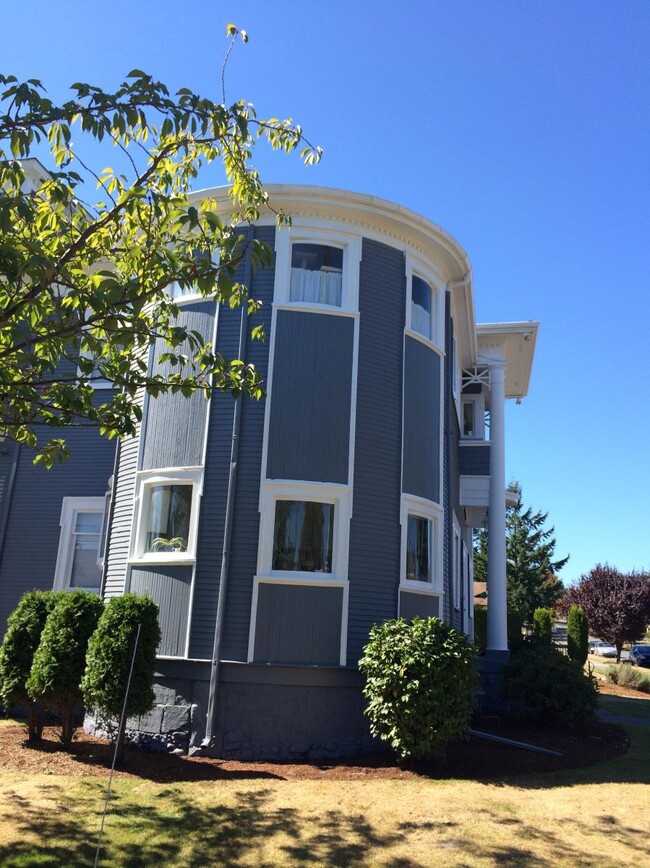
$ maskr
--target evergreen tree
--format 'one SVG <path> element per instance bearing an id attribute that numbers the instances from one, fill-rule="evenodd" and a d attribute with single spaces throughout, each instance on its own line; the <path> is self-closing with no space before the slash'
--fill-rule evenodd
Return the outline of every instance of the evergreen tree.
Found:
<path id="1" fill-rule="evenodd" d="M 552 608 L 564 592 L 564 587 L 557 574 L 566 564 L 570 557 L 553 561 L 556 544 L 553 527 L 545 528 L 549 513 L 533 511 L 532 507 L 524 508 L 521 495 L 521 488 L 516 481 L 508 485 L 508 490 L 519 495 L 516 504 L 508 506 L 506 513 L 506 560 L 508 610 L 517 613 L 526 620 L 531 620 L 536 608 Z M 475 536 L 474 575 L 476 581 L 487 582 L 488 532 L 480 529 Z"/>

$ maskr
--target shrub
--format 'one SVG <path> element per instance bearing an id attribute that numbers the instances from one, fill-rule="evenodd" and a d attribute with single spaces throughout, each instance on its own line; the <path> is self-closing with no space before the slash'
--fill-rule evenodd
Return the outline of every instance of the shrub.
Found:
<path id="1" fill-rule="evenodd" d="M 86 670 L 81 683 L 83 699 L 87 708 L 91 708 L 100 715 L 110 731 L 115 735 L 117 722 L 122 712 L 138 627 L 141 627 L 126 708 L 127 715 L 144 714 L 153 707 L 155 700 L 153 689 L 153 681 L 157 649 L 161 636 L 158 620 L 158 607 L 150 598 L 133 594 L 127 594 L 110 600 L 103 611 L 96 629 L 89 642 L 86 660 Z M 119 739 L 123 742 L 123 733 L 119 733 Z"/>
<path id="2" fill-rule="evenodd" d="M 567 636 L 568 654 L 570 659 L 583 666 L 587 660 L 588 656 L 588 622 L 584 611 L 580 606 L 572 605 L 569 611 L 567 622 Z"/>
<path id="3" fill-rule="evenodd" d="M 533 633 L 537 640 L 541 642 L 550 644 L 552 636 L 552 610 L 547 608 L 538 608 L 534 610 L 533 619 Z"/>
<path id="4" fill-rule="evenodd" d="M 42 737 L 44 710 L 28 695 L 26 684 L 31 670 L 34 654 L 40 642 L 42 632 L 47 618 L 60 594 L 50 591 L 35 591 L 25 593 L 16 608 L 9 617 L 7 631 L 0 647 L 0 702 L 6 707 L 12 704 L 22 704 L 26 705 L 28 721 L 27 726 L 29 740 L 38 740 Z"/>
<path id="5" fill-rule="evenodd" d="M 607 677 L 610 682 L 617 684 L 623 687 L 627 687 L 644 692 L 650 693 L 650 674 L 644 673 L 628 665 L 609 665 L 607 672 Z"/>
<path id="6" fill-rule="evenodd" d="M 96 627 L 104 605 L 97 595 L 82 589 L 59 595 L 45 623 L 40 643 L 35 653 L 27 687 L 28 694 L 35 700 L 41 700 L 60 714 L 62 722 L 61 741 L 67 748 L 71 743 L 75 729 L 74 712 L 81 699 L 80 684 L 85 667 L 85 660 L 88 642 Z"/>
<path id="7" fill-rule="evenodd" d="M 478 652 L 486 651 L 487 643 L 487 608 L 483 606 L 474 606 L 474 644 Z"/>
<path id="8" fill-rule="evenodd" d="M 507 614 L 507 629 L 508 645 L 510 649 L 516 649 L 522 646 L 523 640 L 523 626 L 524 620 L 522 616 L 519 612 L 510 609 Z"/>
<path id="9" fill-rule="evenodd" d="M 359 668 L 366 678 L 364 694 L 368 702 L 366 710 L 372 734 L 388 742 L 400 758 L 421 758 L 440 752 L 447 743 L 459 737 L 468 724 L 472 709 L 471 692 L 474 681 L 472 662 L 474 652 L 464 636 L 436 618 L 423 619 L 415 618 L 411 621 L 389 620 L 372 628 Z"/>
<path id="10" fill-rule="evenodd" d="M 585 674 L 581 665 L 571 660 L 553 646 L 530 641 L 519 651 L 512 655 L 504 671 L 504 697 L 511 701 L 513 713 L 516 717 L 554 726 L 577 726 L 593 719 L 597 702 L 597 688 L 593 676 Z"/>

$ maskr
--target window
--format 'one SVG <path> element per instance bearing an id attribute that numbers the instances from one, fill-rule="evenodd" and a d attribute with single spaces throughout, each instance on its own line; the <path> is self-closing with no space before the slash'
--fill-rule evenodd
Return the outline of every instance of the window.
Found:
<path id="1" fill-rule="evenodd" d="M 101 583 L 102 571 L 100 560 L 100 550 L 104 513 L 105 497 L 76 498 L 72 497 L 64 497 L 60 522 L 61 529 L 54 582 L 54 589 L 83 589 L 99 592 Z"/>
<path id="2" fill-rule="evenodd" d="M 342 293 L 343 253 L 341 248 L 320 244 L 294 243 L 292 247 L 290 289 L 290 302 L 305 302 L 341 306 Z"/>
<path id="3" fill-rule="evenodd" d="M 146 471 L 138 474 L 138 524 L 135 536 L 133 556 L 134 560 L 187 562 L 194 560 L 200 490 L 202 475 L 202 468 L 185 468 L 160 471 Z"/>
<path id="4" fill-rule="evenodd" d="M 430 555 L 431 551 L 431 520 L 420 516 L 409 515 L 407 526 L 406 569 L 406 579 L 430 582 L 432 578 L 431 561 Z"/>
<path id="5" fill-rule="evenodd" d="M 476 395 L 463 395 L 461 399 L 461 437 L 468 439 L 484 439 L 484 404 L 482 395 L 474 394 Z"/>
<path id="6" fill-rule="evenodd" d="M 335 504 L 307 501 L 277 500 L 275 506 L 275 519 L 272 569 L 279 570 L 332 573 Z"/>
<path id="7" fill-rule="evenodd" d="M 291 229 L 276 233 L 276 257 L 274 299 L 275 305 L 288 306 L 324 314 L 348 314 L 358 312 L 359 268 L 361 257 L 362 239 L 360 235 L 321 228 L 313 228 L 299 225 L 299 219 L 294 221 Z"/>
<path id="8" fill-rule="evenodd" d="M 433 300 L 434 292 L 432 288 L 426 281 L 414 274 L 412 275 L 411 298 L 411 329 L 430 340 L 433 338 Z"/>
<path id="9" fill-rule="evenodd" d="M 260 499 L 260 530 L 257 575 L 269 579 L 275 578 L 299 583 L 347 581 L 349 534 L 351 500 L 349 487 L 318 483 L 280 481 L 263 483 Z"/>
<path id="10" fill-rule="evenodd" d="M 403 496 L 401 511 L 402 539 L 402 554 L 401 583 L 414 590 L 433 592 L 440 592 L 442 588 L 442 511 L 439 506 L 421 498 Z"/>

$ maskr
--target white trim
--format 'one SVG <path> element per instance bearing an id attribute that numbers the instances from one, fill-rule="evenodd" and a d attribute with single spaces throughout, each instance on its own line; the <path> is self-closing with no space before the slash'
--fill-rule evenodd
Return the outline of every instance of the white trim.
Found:
<path id="1" fill-rule="evenodd" d="M 470 393 L 466 394 L 461 394 L 460 403 L 460 438 L 464 441 L 464 445 L 476 443 L 477 441 L 484 442 L 485 428 L 484 412 L 485 408 L 484 397 L 482 393 Z M 472 403 L 474 416 L 474 434 L 468 436 L 464 432 L 464 406 Z"/>
<path id="2" fill-rule="evenodd" d="M 302 302 L 282 302 L 274 303 L 274 310 L 320 314 L 342 317 L 355 318 L 359 318 L 359 312 L 340 308 L 336 306 L 323 304 L 309 303 L 301 301 Z"/>
<path id="3" fill-rule="evenodd" d="M 70 588 L 70 581 L 74 551 L 75 521 L 78 513 L 93 513 L 101 515 L 101 520 L 98 544 L 97 561 L 99 568 L 100 562 L 101 529 L 105 510 L 105 496 L 100 497 L 63 497 L 60 519 L 60 534 L 53 583 L 53 590 L 62 590 Z M 101 585 L 101 571 L 100 573 L 100 585 L 96 588 L 85 588 L 88 590 L 99 593 Z"/>
<path id="4" fill-rule="evenodd" d="M 317 311 L 328 313 L 339 311 L 357 312 L 359 303 L 359 264 L 361 260 L 362 238 L 358 231 L 347 231 L 337 226 L 331 227 L 318 227 L 310 222 L 297 218 L 293 220 L 291 228 L 277 231 L 275 246 L 276 253 L 274 295 L 274 304 L 283 306 L 287 305 L 294 309 Z M 342 248 L 343 254 L 341 305 L 337 306 L 316 303 L 294 302 L 290 301 L 291 261 L 292 245 L 295 243 L 308 243 L 325 245 Z"/>
<path id="5" fill-rule="evenodd" d="M 429 500 L 411 495 L 402 494 L 400 509 L 401 541 L 400 550 L 400 589 L 427 593 L 435 593 L 440 596 L 444 595 L 443 572 L 443 538 L 444 510 L 437 504 Z M 431 560 L 431 581 L 412 580 L 406 578 L 406 564 L 408 521 L 410 515 L 426 519 L 430 522 L 431 534 L 430 556 Z"/>
<path id="6" fill-rule="evenodd" d="M 453 600 L 452 605 L 454 611 L 462 612 L 461 599 L 462 567 L 462 533 L 460 525 L 455 515 L 453 515 L 452 546 L 452 596 Z"/>
<path id="7" fill-rule="evenodd" d="M 132 545 L 128 561 L 129 565 L 165 563 L 181 565 L 194 563 L 196 559 L 196 543 L 198 531 L 198 516 L 202 491 L 203 467 L 178 467 L 140 471 L 136 472 L 136 489 L 134 509 L 134 524 L 135 532 L 132 536 Z M 192 485 L 192 496 L 187 548 L 184 552 L 144 552 L 144 536 L 148 515 L 149 501 L 147 495 L 148 489 L 155 485 L 175 485 Z"/>

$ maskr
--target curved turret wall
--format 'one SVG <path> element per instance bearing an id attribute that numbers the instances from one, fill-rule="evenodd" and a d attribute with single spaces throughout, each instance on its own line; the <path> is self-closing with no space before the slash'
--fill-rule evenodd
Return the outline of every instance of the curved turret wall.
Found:
<path id="1" fill-rule="evenodd" d="M 121 444 L 107 560 L 105 594 L 128 590 L 150 594 L 160 606 L 162 631 L 157 690 L 160 705 L 149 716 L 130 725 L 164 747 L 195 745 L 203 738 L 221 580 L 227 581 L 221 629 L 214 751 L 227 755 L 294 755 L 356 752 L 370 745 L 356 667 L 371 626 L 388 618 L 436 615 L 458 621 L 464 604 L 452 598 L 449 568 L 453 511 L 458 525 L 457 419 L 451 422 L 454 400 L 453 346 L 449 292 L 453 280 L 447 236 L 418 229 L 419 246 L 395 233 L 399 214 L 385 233 L 367 220 L 295 214 L 291 231 L 260 224 L 253 232 L 277 251 L 273 267 L 253 273 L 245 262 L 240 275 L 263 305 L 254 322 L 264 324 L 266 341 L 246 341 L 245 354 L 267 381 L 266 399 L 241 401 L 237 469 L 230 468 L 235 402 L 230 395 L 146 398 L 140 436 Z M 231 357 L 238 354 L 242 312 L 191 298 L 181 301 L 180 319 Z M 233 509 L 231 534 L 225 534 L 229 493 Z"/>

